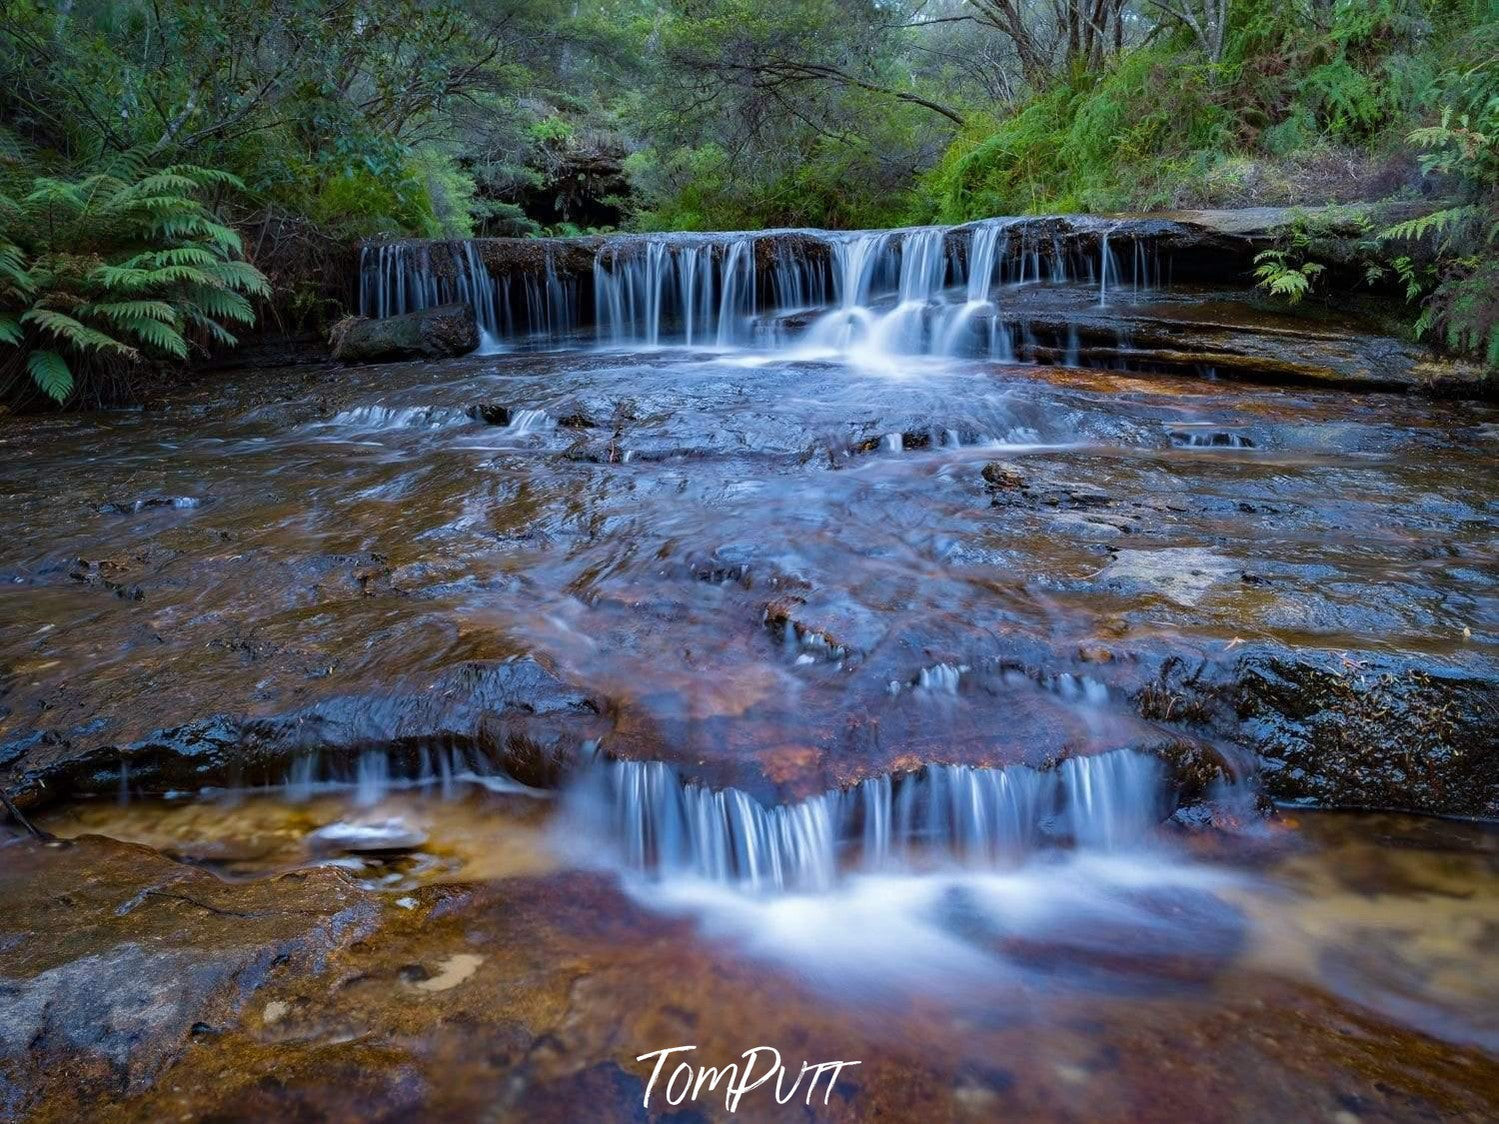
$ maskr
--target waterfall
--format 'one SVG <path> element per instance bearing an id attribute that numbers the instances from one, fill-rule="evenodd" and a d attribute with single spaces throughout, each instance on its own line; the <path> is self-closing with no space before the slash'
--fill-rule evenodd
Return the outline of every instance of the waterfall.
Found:
<path id="1" fill-rule="evenodd" d="M 966 296 L 968 304 L 987 302 L 993 279 L 996 255 L 1000 235 L 1005 228 L 1000 223 L 985 223 L 974 228 L 968 255 Z"/>
<path id="2" fill-rule="evenodd" d="M 1096 288 L 1099 305 L 1150 287 L 1163 272 L 1152 241 L 1120 221 L 998 218 L 960 226 L 852 232 L 805 230 L 702 234 L 621 235 L 602 239 L 594 246 L 591 271 L 578 268 L 579 247 L 538 239 L 498 277 L 481 242 L 396 242 L 366 246 L 361 255 L 358 304 L 362 315 L 384 318 L 454 301 L 473 306 L 486 352 L 505 346 L 560 346 L 589 324 L 600 348 L 712 347 L 723 352 L 751 347 L 806 358 L 843 358 L 900 372 L 909 356 L 977 357 L 1013 361 L 1017 350 L 1033 361 L 1037 345 L 1016 305 L 1048 298 L 1050 287 Z M 1080 359 L 1075 330 L 1071 328 L 1043 350 L 1072 365 Z"/>
<path id="3" fill-rule="evenodd" d="M 607 347 L 641 346 L 653 348 L 669 344 L 727 347 L 747 342 L 750 325 L 758 311 L 758 286 L 755 265 L 756 235 L 734 235 L 677 237 L 653 236 L 607 244 L 598 251 L 593 272 L 597 341 Z"/>
<path id="4" fill-rule="evenodd" d="M 1112 850 L 1142 844 L 1168 809 L 1165 770 L 1157 757 L 1126 750 L 1071 759 L 1048 771 L 1019 766 L 993 769 L 954 765 L 929 765 L 918 772 L 877 777 L 792 804 L 767 806 L 739 788 L 712 789 L 686 780 L 669 764 L 599 759 L 587 768 L 567 796 L 566 834 L 607 852 L 626 868 L 658 878 L 690 877 L 756 891 L 818 890 L 834 885 L 843 869 L 878 871 L 934 860 L 985 866 L 1017 861 L 1046 842 Z"/>
<path id="5" fill-rule="evenodd" d="M 405 314 L 445 304 L 462 303 L 473 308 L 480 333 L 481 354 L 501 350 L 517 336 L 512 307 L 512 279 L 508 277 L 499 285 L 482 260 L 476 241 L 456 243 L 387 243 L 362 248 L 357 306 L 361 315 L 378 318 Z M 576 316 L 571 284 L 558 277 L 550 247 L 546 250 L 543 276 L 539 278 L 528 275 L 520 280 L 528 331 L 550 338 L 559 338 L 574 326 Z M 434 262 L 434 252 L 441 260 Z"/>

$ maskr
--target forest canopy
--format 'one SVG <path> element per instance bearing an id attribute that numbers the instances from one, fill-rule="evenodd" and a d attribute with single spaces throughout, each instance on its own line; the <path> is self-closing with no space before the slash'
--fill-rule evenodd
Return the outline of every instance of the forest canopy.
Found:
<path id="1" fill-rule="evenodd" d="M 194 0 L 5 0 L 0 28 L 0 170 L 11 308 L 38 284 L 28 272 L 42 251 L 16 231 L 38 189 L 128 167 L 111 191 L 176 165 L 224 175 L 191 188 L 265 278 L 281 325 L 318 324 L 333 310 L 326 276 L 352 240 L 379 235 L 439 236 L 565 234 L 599 230 L 733 229 L 785 225 L 868 227 L 1034 212 L 1431 200 L 1429 212 L 1400 228 L 1371 230 L 1370 276 L 1405 287 L 1450 344 L 1499 359 L 1499 334 L 1492 307 L 1499 85 L 1499 6 L 1492 0 L 500 0 Z M 1279 284 L 1296 288 L 1297 256 L 1288 246 Z M 15 320 L 5 339 L 32 331 Z"/>

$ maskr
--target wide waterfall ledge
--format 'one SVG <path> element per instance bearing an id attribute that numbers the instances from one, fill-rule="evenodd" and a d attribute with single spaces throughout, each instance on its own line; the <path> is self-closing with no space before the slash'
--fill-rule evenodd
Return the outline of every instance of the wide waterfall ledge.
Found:
<path id="1" fill-rule="evenodd" d="M 461 302 L 474 308 L 484 351 L 592 342 L 601 347 L 795 350 L 807 358 L 933 355 L 1011 360 L 1042 345 L 1064 357 L 1077 353 L 1077 339 L 1036 340 L 1028 323 L 1007 316 L 1006 292 L 1033 286 L 1073 287 L 1093 306 L 1152 289 L 1170 278 L 1181 228 L 1164 221 L 1000 218 L 959 226 L 852 232 L 796 230 L 710 234 L 628 235 L 568 240 L 497 240 L 384 243 L 362 250 L 359 290 L 360 314 L 380 318 Z M 490 247 L 506 249 L 493 261 Z"/>

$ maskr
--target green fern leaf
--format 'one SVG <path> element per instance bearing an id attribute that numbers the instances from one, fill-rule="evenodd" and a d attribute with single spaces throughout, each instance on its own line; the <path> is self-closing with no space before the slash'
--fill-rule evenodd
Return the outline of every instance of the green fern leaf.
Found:
<path id="1" fill-rule="evenodd" d="M 24 323 L 32 323 L 81 350 L 113 351 L 127 355 L 134 355 L 134 349 L 107 335 L 94 329 L 67 315 L 50 309 L 33 308 L 23 312 L 19 319 Z"/>
<path id="2" fill-rule="evenodd" d="M 26 267 L 24 256 L 18 247 L 10 244 L 0 243 L 0 281 L 8 282 L 10 286 L 23 295 L 31 293 L 35 290 L 35 280 Z"/>
<path id="3" fill-rule="evenodd" d="M 16 318 L 8 314 L 0 313 L 0 342 L 11 345 L 19 345 L 24 335 L 24 330 Z"/>
<path id="4" fill-rule="evenodd" d="M 254 323 L 254 311 L 248 300 L 232 290 L 212 287 L 193 287 L 186 296 L 196 310 L 206 315 L 220 319 L 230 319 L 247 325 Z"/>
<path id="5" fill-rule="evenodd" d="M 122 292 L 136 292 L 143 291 L 158 283 L 154 271 L 127 264 L 121 265 L 101 265 L 89 274 L 89 279 L 107 289 Z"/>
<path id="6" fill-rule="evenodd" d="M 212 319 L 195 311 L 189 311 L 188 315 L 190 320 L 201 328 L 215 341 L 225 346 L 233 347 L 238 343 L 237 338 Z"/>
<path id="7" fill-rule="evenodd" d="M 1436 211 L 1420 217 L 1395 224 L 1389 227 L 1379 235 L 1379 239 L 1408 240 L 1418 239 L 1432 232 L 1440 234 L 1461 223 L 1479 216 L 1480 210 L 1476 205 L 1466 205 Z"/>
<path id="8" fill-rule="evenodd" d="M 258 296 L 268 296 L 270 292 L 269 282 L 261 272 L 248 263 L 236 260 L 216 261 L 212 267 L 204 267 L 204 271 L 220 284 L 228 288 Z"/>
<path id="9" fill-rule="evenodd" d="M 189 284 L 214 285 L 217 279 L 203 269 L 187 265 L 167 265 L 150 271 L 150 284 Z"/>
<path id="10" fill-rule="evenodd" d="M 191 245 L 166 249 L 138 256 L 146 263 L 157 268 L 173 266 L 208 266 L 218 264 L 222 259 L 210 250 L 198 245 Z"/>
<path id="11" fill-rule="evenodd" d="M 187 353 L 186 341 L 174 328 L 158 320 L 143 316 L 120 321 L 120 330 L 128 332 L 144 343 L 158 350 L 183 359 Z"/>
<path id="12" fill-rule="evenodd" d="M 178 320 L 178 314 L 169 302 L 157 300 L 133 300 L 87 306 L 87 313 L 101 315 L 117 321 L 142 317 L 147 317 L 174 326 Z"/>
<path id="13" fill-rule="evenodd" d="M 169 169 L 146 176 L 127 189 L 126 194 L 131 196 L 162 195 L 173 193 L 189 196 L 198 190 L 199 185 L 195 180 Z"/>
<path id="14" fill-rule="evenodd" d="M 162 169 L 165 173 L 182 176 L 192 180 L 200 186 L 220 186 L 229 187 L 239 191 L 247 190 L 243 181 L 238 177 L 226 171 L 187 164 L 178 164 Z"/>
<path id="15" fill-rule="evenodd" d="M 27 356 L 27 368 L 35 384 L 41 391 L 60 403 L 66 400 L 73 387 L 73 375 L 65 360 L 56 352 L 49 350 L 35 350 Z"/>

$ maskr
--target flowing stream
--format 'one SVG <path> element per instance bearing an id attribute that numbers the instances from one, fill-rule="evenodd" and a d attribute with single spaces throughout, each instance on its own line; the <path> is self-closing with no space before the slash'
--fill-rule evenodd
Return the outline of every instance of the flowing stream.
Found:
<path id="1" fill-rule="evenodd" d="M 0 758 L 39 825 L 71 846 L 8 837 L 0 855 L 11 917 L 0 928 L 0 1042 L 11 1044 L 3 1104 L 118 1108 L 121 1113 L 619 1119 L 643 1111 L 651 1050 L 694 1044 L 706 1066 L 770 1044 L 790 1060 L 859 1059 L 799 1119 L 1485 1119 L 1499 1107 L 1496 844 L 1473 732 L 1499 650 L 1493 407 L 1388 393 L 1402 345 L 1349 318 L 1308 321 L 1268 311 L 1154 230 L 1117 220 L 993 220 L 961 227 L 370 245 L 360 265 L 359 307 L 376 318 L 457 302 L 474 308 L 482 347 L 463 359 L 218 374 L 154 409 L 41 418 L 1 429 Z M 722 1092 L 669 1104 L 658 1087 L 649 1110 L 728 1118 Z M 737 1115 L 783 1119 L 765 1088 Z M 1317 807 L 1460 813 L 1471 822 Z"/>

